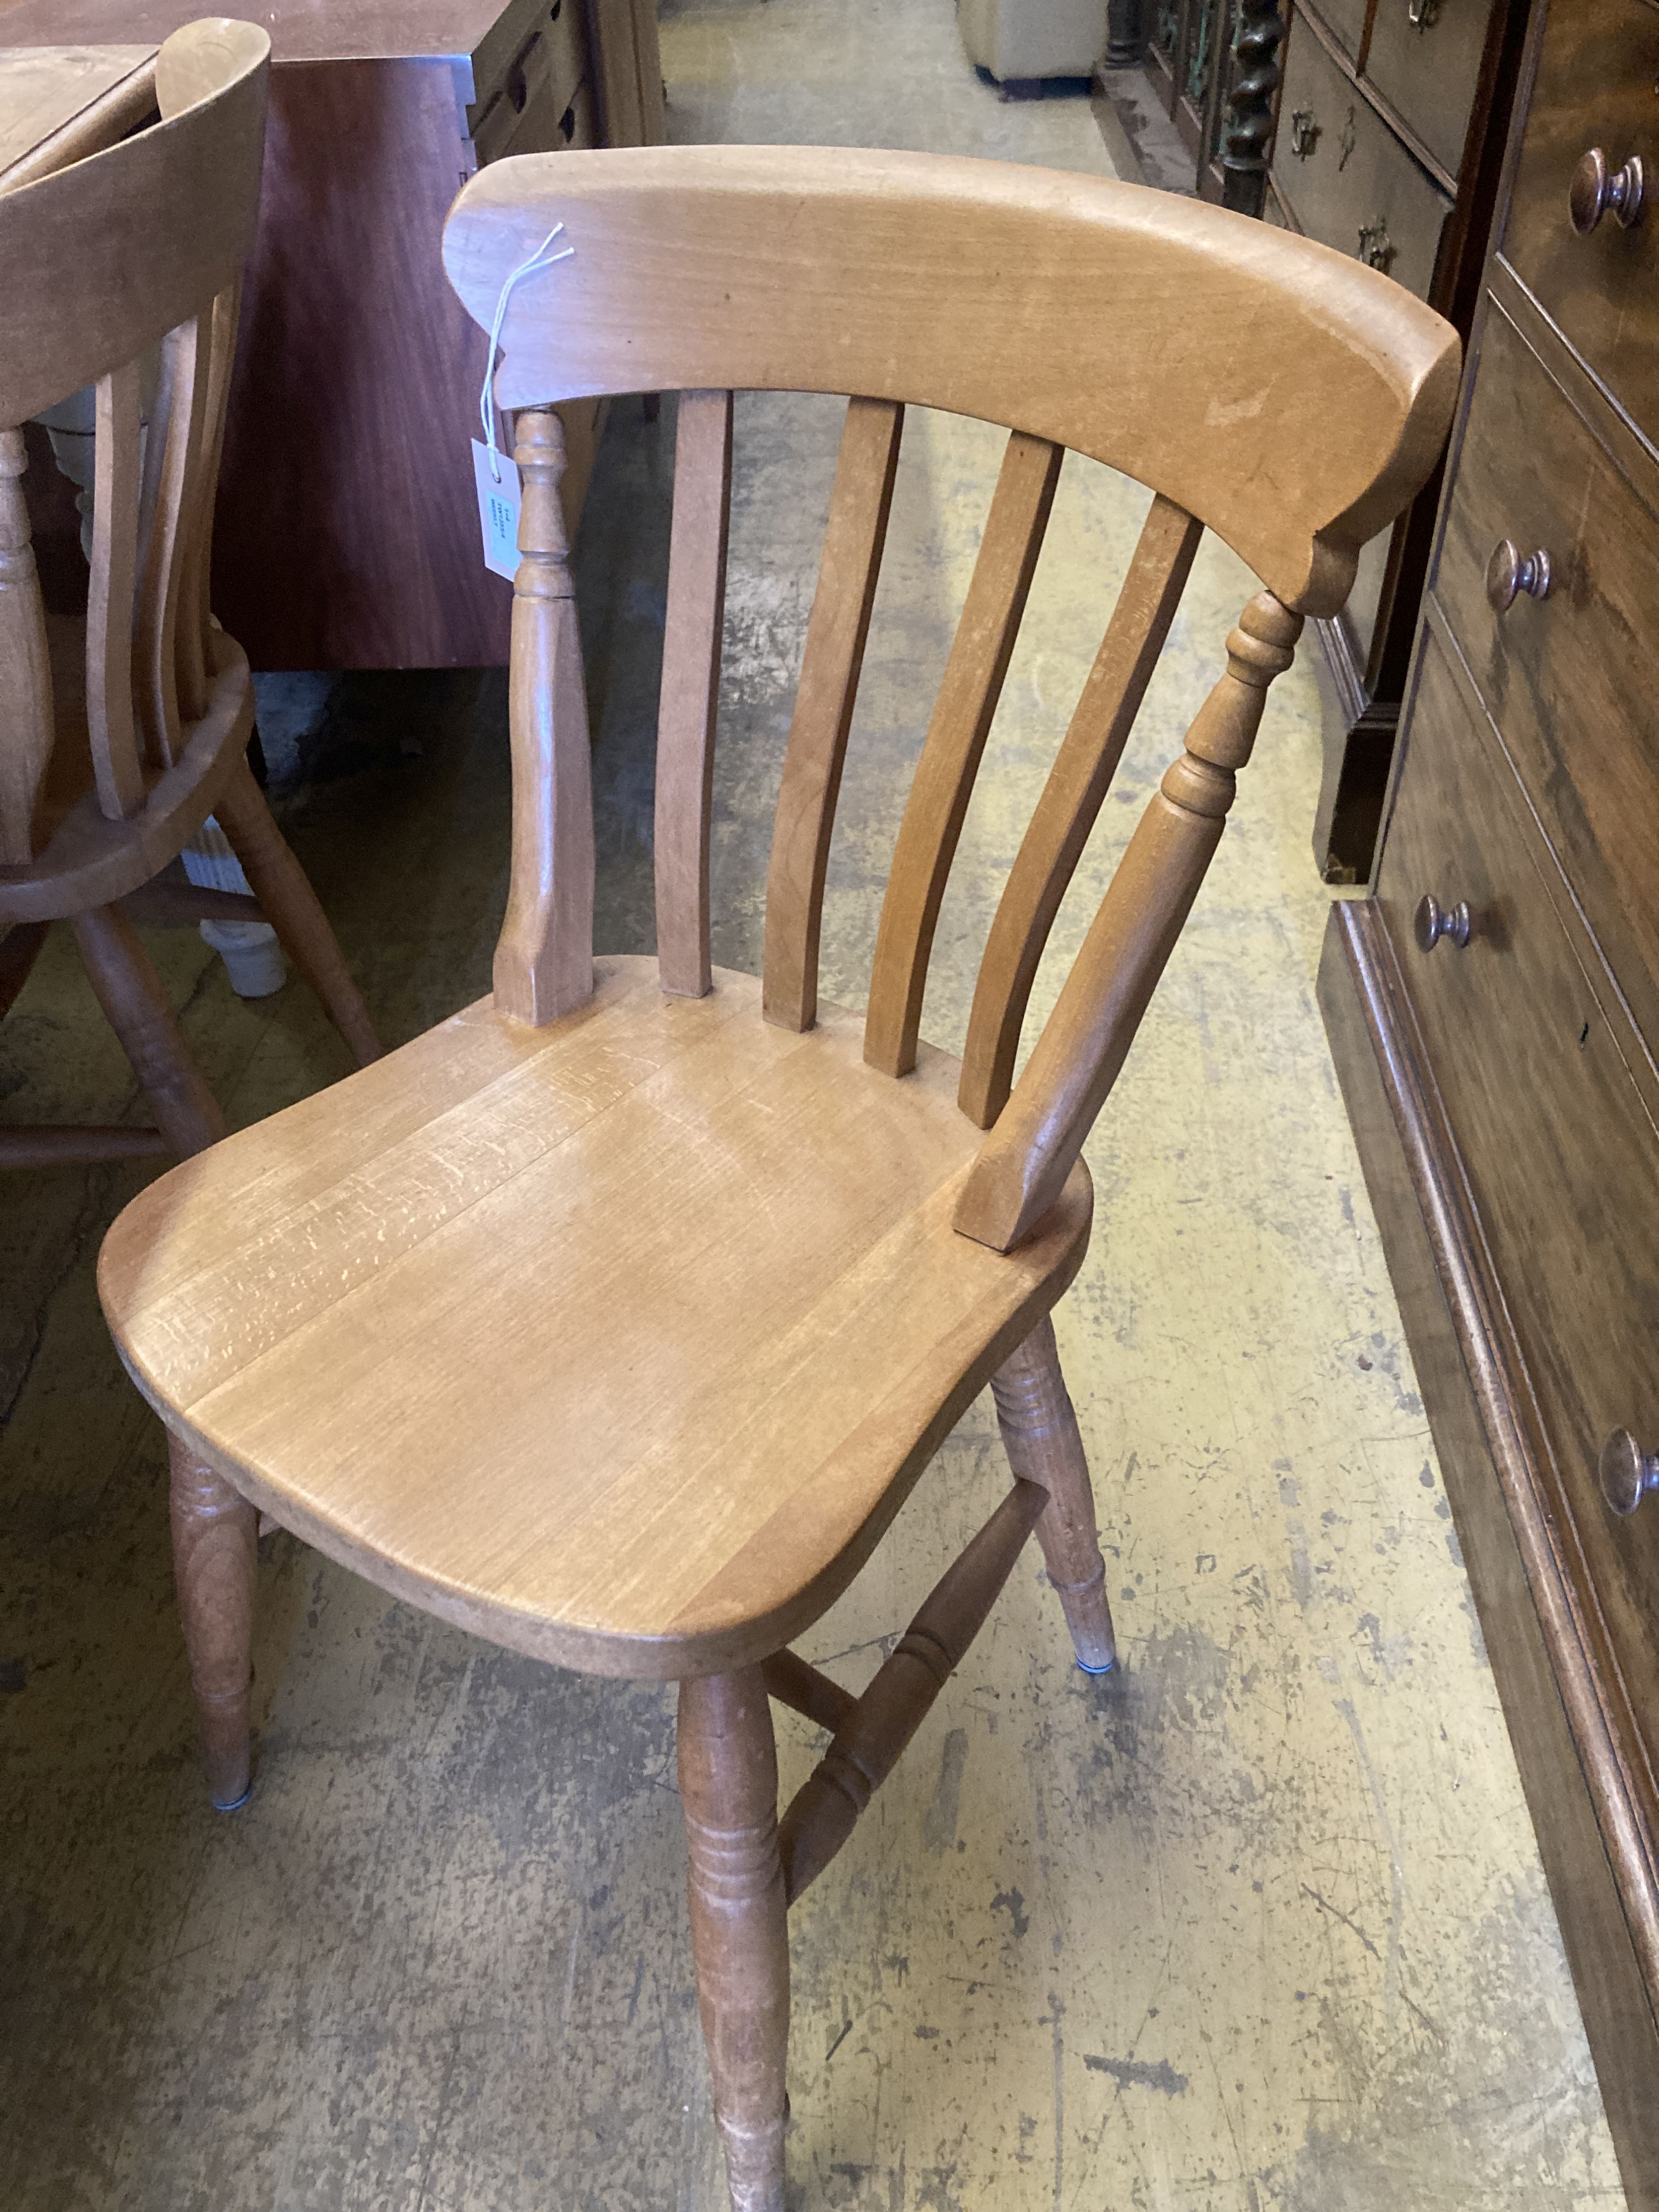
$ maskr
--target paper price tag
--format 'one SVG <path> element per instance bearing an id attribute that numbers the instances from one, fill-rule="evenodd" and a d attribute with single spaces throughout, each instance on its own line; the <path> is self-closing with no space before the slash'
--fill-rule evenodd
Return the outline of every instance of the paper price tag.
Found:
<path id="1" fill-rule="evenodd" d="M 510 457 L 497 451 L 494 465 L 500 470 L 499 482 L 493 472 L 490 450 L 476 438 L 471 443 L 485 567 L 510 580 L 515 577 L 520 561 L 517 542 L 522 489 L 517 466 Z"/>

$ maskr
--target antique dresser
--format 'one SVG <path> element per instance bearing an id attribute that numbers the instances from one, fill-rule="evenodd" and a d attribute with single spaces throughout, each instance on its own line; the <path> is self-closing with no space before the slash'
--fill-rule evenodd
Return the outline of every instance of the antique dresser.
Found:
<path id="1" fill-rule="evenodd" d="M 1541 0 L 1531 22 L 1507 165 L 1417 637 L 1374 894 L 1334 907 L 1320 990 L 1582 2004 L 1632 2206 L 1659 2204 L 1659 7 L 1651 0 Z"/>
<path id="2" fill-rule="evenodd" d="M 1525 27 L 1527 0 L 1145 0 L 1134 34 L 1108 64 L 1144 60 L 1146 78 L 1188 149 L 1189 186 L 1200 197 L 1243 207 L 1378 267 L 1442 311 L 1467 337 L 1476 307 Z M 1328 881 L 1358 883 L 1369 877 L 1419 607 L 1438 489 L 1435 481 L 1395 526 L 1367 549 L 1347 609 L 1319 628 L 1326 674 L 1328 763 L 1315 848 Z M 1271 137 L 1265 193 L 1242 199 L 1227 192 L 1226 157 L 1242 124 L 1241 151 Z"/>
<path id="3" fill-rule="evenodd" d="M 1479 293 L 1524 26 L 1525 0 L 1294 0 L 1280 56 L 1282 84 L 1264 215 L 1382 270 L 1440 310 L 1467 337 Z M 1406 515 L 1365 550 L 1353 594 L 1341 616 L 1319 626 L 1328 674 L 1328 774 L 1315 846 L 1328 881 L 1362 882 L 1369 874 L 1417 621 L 1438 488 L 1433 482 Z"/>

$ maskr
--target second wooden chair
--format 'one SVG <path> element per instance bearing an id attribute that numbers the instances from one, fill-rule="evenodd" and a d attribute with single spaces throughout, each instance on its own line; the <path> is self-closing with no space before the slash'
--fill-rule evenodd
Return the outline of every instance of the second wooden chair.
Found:
<path id="1" fill-rule="evenodd" d="M 211 620 L 207 599 L 212 515 L 244 262 L 252 240 L 261 173 L 270 41 L 256 26 L 213 18 L 167 38 L 154 64 L 159 122 L 106 150 L 0 197 L 0 295 L 9 304 L 0 338 L 0 921 L 16 969 L 47 922 L 70 920 L 96 994 L 150 1102 L 155 1129 L 0 1127 L 0 1166 L 39 1166 L 157 1152 L 196 1153 L 225 1133 L 223 1113 L 188 1054 L 178 1019 L 134 927 L 134 911 L 268 919 L 362 1066 L 380 1054 L 369 1015 L 309 883 L 273 819 L 246 761 L 254 702 L 246 656 Z M 88 615 L 54 659 L 33 564 L 23 489 L 25 421 L 87 385 L 96 386 L 94 505 Z M 211 812 L 240 860 L 254 899 L 197 891 L 162 878 Z M 148 424 L 140 418 L 143 367 L 159 345 L 160 383 Z"/>

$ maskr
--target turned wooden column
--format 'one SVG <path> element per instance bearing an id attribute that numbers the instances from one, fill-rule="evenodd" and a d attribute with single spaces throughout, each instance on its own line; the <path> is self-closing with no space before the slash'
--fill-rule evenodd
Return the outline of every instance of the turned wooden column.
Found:
<path id="1" fill-rule="evenodd" d="M 777 1768 L 768 1693 L 758 1667 L 732 1674 L 683 1681 L 678 1689 L 678 1768 L 688 1848 L 690 1922 L 701 2016 L 708 2055 L 717 2122 L 725 2149 L 733 2212 L 784 2212 L 784 2137 L 789 1986 L 785 1895 L 776 1824 Z"/>
<path id="2" fill-rule="evenodd" d="M 993 1376 L 992 1388 L 1005 1447 L 1014 1474 L 1040 1486 L 1049 1496 L 1036 1528 L 1051 1582 L 1061 1602 L 1080 1667 L 1093 1674 L 1107 1673 L 1115 1662 L 1115 1650 L 1091 1479 L 1076 1416 L 1060 1371 L 1052 1319 L 1046 1316 L 1018 1351 Z"/>
<path id="3" fill-rule="evenodd" d="M 228 1811 L 245 1802 L 249 1791 L 252 1620 L 257 1558 L 257 1510 L 177 1437 L 169 1434 L 171 1519 L 176 1583 L 193 1690 L 197 1701 L 212 1803 Z"/>

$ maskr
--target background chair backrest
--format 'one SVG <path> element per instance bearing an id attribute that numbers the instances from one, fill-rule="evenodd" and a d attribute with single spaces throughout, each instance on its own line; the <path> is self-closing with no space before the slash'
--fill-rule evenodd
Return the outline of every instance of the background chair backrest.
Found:
<path id="1" fill-rule="evenodd" d="M 850 394 L 781 789 L 768 884 L 763 1001 L 768 1019 L 799 1030 L 813 1023 L 824 871 L 908 400 L 998 422 L 1012 431 L 969 592 L 899 832 L 873 965 L 865 1056 L 895 1076 L 912 1067 L 934 923 L 1067 447 L 1133 476 L 1156 495 L 1114 615 L 994 920 L 969 1021 L 960 1103 L 989 1135 L 957 1206 L 957 1226 L 1004 1249 L 1020 1240 L 1057 1195 L 1121 1061 L 1218 840 L 1272 679 L 1290 664 L 1304 616 L 1334 614 L 1348 593 L 1358 552 L 1426 480 L 1448 430 L 1460 366 L 1455 333 L 1407 292 L 1356 262 L 1263 225 L 1135 186 L 982 161 L 840 149 L 684 147 L 521 158 L 491 166 L 461 192 L 445 232 L 449 277 L 474 319 L 490 330 L 510 279 L 545 247 L 568 257 L 523 272 L 507 293 L 495 399 L 517 415 L 523 498 L 513 648 L 514 877 L 495 971 L 497 1004 L 532 1022 L 556 1018 L 591 989 L 592 857 L 584 696 L 557 489 L 563 442 L 552 403 L 586 395 L 681 391 L 658 762 L 657 936 L 665 988 L 707 990 L 708 813 L 735 388 Z M 1017 1088 L 1012 1079 L 1030 988 L 1054 916 L 1123 749 L 1206 526 L 1228 542 L 1267 584 L 1228 641 L 1228 665 L 1143 819 Z"/>
<path id="2" fill-rule="evenodd" d="M 206 713 L 210 669 L 206 603 L 210 520 L 234 337 L 240 274 L 252 238 L 262 162 L 270 40 L 255 25 L 213 18 L 182 27 L 161 46 L 155 66 L 159 122 L 115 146 L 0 198 L 0 295 L 8 304 L 0 338 L 0 860 L 27 862 L 54 730 L 51 686 L 21 495 L 22 422 L 85 385 L 96 387 L 95 479 L 87 643 L 87 719 L 100 808 L 113 821 L 139 813 L 149 783 L 178 757 L 182 727 Z M 160 349 L 149 428 L 141 422 L 141 391 Z"/>

